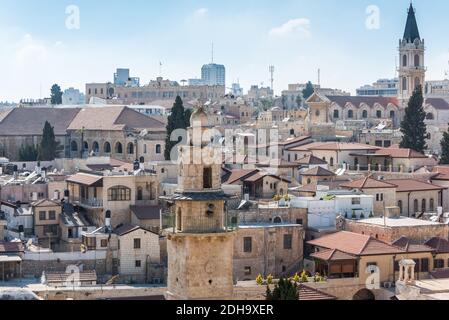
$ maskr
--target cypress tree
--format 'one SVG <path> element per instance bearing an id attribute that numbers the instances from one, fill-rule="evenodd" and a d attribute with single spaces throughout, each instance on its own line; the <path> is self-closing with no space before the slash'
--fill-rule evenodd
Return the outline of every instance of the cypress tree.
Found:
<path id="1" fill-rule="evenodd" d="M 303 98 L 306 100 L 313 94 L 315 89 L 314 88 L 313 84 L 309 81 L 306 85 L 306 88 L 303 90 L 302 95 L 303 93 Z"/>
<path id="2" fill-rule="evenodd" d="M 54 105 L 61 105 L 62 103 L 62 99 L 63 93 L 61 90 L 60 86 L 56 84 L 54 84 L 51 88 L 51 104 Z"/>
<path id="3" fill-rule="evenodd" d="M 171 113 L 168 119 L 166 130 L 167 132 L 166 140 L 165 149 L 164 155 L 166 160 L 176 160 L 174 159 L 170 159 L 170 154 L 173 148 L 181 141 L 181 137 L 179 137 L 178 141 L 171 141 L 171 135 L 175 130 L 180 129 L 186 129 L 190 126 L 190 122 L 191 110 L 184 108 L 182 99 L 178 95 L 171 110 Z"/>
<path id="4" fill-rule="evenodd" d="M 423 153 L 427 147 L 426 142 L 427 130 L 425 122 L 426 114 L 424 111 L 423 105 L 424 101 L 422 91 L 422 87 L 418 86 L 414 91 L 408 103 L 408 106 L 405 110 L 405 115 L 404 119 L 401 124 L 401 130 L 403 137 L 399 147 L 404 148 L 408 148 Z"/>
<path id="5" fill-rule="evenodd" d="M 445 165 L 449 164 L 449 128 L 448 131 L 443 133 L 443 137 L 440 144 L 441 144 L 442 151 L 441 155 L 440 164 Z"/>
<path id="6" fill-rule="evenodd" d="M 39 150 L 39 161 L 51 161 L 55 159 L 58 155 L 59 151 L 59 144 L 55 138 L 54 129 L 47 120 L 44 126 L 42 139 Z"/>

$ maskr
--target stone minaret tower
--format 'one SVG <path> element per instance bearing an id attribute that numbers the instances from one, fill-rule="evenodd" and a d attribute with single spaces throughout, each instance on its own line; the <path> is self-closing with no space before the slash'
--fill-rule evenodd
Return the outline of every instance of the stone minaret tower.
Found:
<path id="1" fill-rule="evenodd" d="M 415 11 L 411 3 L 408 12 L 408 16 L 403 39 L 399 41 L 399 66 L 398 70 L 399 76 L 399 98 L 403 103 L 405 105 L 416 87 L 420 85 L 425 89 L 425 76 L 426 70 L 424 58 L 425 56 L 425 44 L 424 39 L 421 39 L 415 15 Z"/>
<path id="2" fill-rule="evenodd" d="M 180 162 L 179 166 L 178 189 L 171 199 L 174 203 L 174 227 L 167 237 L 168 265 L 168 299 L 185 300 L 210 299 L 219 300 L 232 298 L 233 290 L 233 256 L 234 232 L 227 228 L 227 217 L 225 211 L 225 201 L 227 197 L 221 189 L 221 150 L 210 146 L 211 138 L 208 132 L 208 118 L 203 109 L 199 108 L 192 114 L 191 121 L 192 126 L 189 130 L 188 144 L 179 149 Z"/>

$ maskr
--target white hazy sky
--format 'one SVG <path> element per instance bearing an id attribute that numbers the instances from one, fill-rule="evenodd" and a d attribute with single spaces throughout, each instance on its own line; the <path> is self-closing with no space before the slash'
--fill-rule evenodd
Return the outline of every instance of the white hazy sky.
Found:
<path id="1" fill-rule="evenodd" d="M 163 62 L 162 73 L 165 78 L 177 80 L 199 77 L 201 65 L 211 61 L 211 43 L 215 43 L 215 62 L 226 65 L 228 86 L 239 80 L 246 91 L 252 84 L 269 84 L 268 65 L 275 64 L 275 90 L 278 95 L 290 83 L 317 81 L 317 68 L 321 68 L 322 86 L 340 88 L 354 93 L 357 87 L 384 78 L 394 77 L 398 41 L 403 35 L 409 0 L 370 0 L 232 0 L 222 1 L 200 0 L 131 0 L 127 1 L 105 0 L 20 0 L 0 0 L 0 69 L 3 75 L 0 79 L 0 101 L 48 96 L 51 85 L 58 82 L 62 88 L 73 87 L 84 90 L 85 83 L 112 81 L 112 75 L 117 67 L 131 68 L 131 76 L 138 76 L 144 84 L 159 75 L 159 62 Z M 427 53 L 428 79 L 443 79 L 448 68 L 449 50 L 449 34 L 444 27 L 449 9 L 449 1 L 433 0 L 430 7 L 429 1 L 414 0 L 421 35 L 426 39 Z M 73 29 L 73 8 L 79 11 L 79 28 Z M 379 12 L 379 21 L 366 25 L 373 15 L 372 6 Z"/>

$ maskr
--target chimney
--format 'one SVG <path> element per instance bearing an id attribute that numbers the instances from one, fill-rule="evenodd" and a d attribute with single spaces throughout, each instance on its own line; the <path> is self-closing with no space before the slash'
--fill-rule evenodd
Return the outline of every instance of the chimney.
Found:
<path id="1" fill-rule="evenodd" d="M 107 230 L 110 230 L 111 228 L 111 211 L 109 210 L 108 209 L 105 213 L 105 225 Z"/>

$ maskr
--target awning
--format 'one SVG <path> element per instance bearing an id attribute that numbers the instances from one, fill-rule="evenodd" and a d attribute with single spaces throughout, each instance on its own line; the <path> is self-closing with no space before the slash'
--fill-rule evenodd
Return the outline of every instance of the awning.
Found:
<path id="1" fill-rule="evenodd" d="M 103 177 L 101 176 L 79 173 L 69 177 L 66 181 L 70 183 L 80 184 L 86 186 L 91 186 L 96 185 L 101 186 Z"/>
<path id="2" fill-rule="evenodd" d="M 9 262 L 20 262 L 23 260 L 18 256 L 0 256 L 0 263 Z"/>

